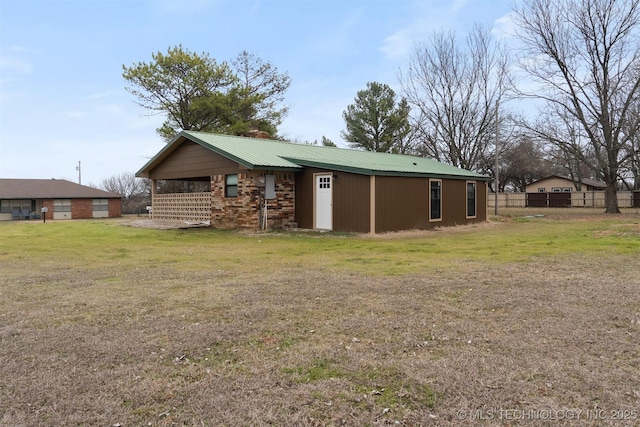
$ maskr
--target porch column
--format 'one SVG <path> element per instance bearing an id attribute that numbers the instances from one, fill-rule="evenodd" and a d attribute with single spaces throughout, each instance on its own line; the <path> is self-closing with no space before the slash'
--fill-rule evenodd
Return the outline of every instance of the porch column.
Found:
<path id="1" fill-rule="evenodd" d="M 151 209 L 152 207 L 151 215 L 151 219 L 154 219 L 154 213 L 153 209 L 154 201 L 157 189 L 157 179 L 151 179 Z"/>

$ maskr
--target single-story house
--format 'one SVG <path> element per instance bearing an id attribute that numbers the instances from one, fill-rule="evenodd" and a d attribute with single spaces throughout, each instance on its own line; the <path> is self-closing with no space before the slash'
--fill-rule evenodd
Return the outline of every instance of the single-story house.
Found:
<path id="1" fill-rule="evenodd" d="M 0 220 L 12 220 L 33 219 L 41 217 L 43 208 L 47 211 L 46 218 L 51 219 L 78 219 L 120 217 L 121 213 L 122 196 L 117 194 L 85 186 L 61 179 L 0 179 Z"/>
<path id="2" fill-rule="evenodd" d="M 542 193 L 573 192 L 578 190 L 573 180 L 570 178 L 559 175 L 551 175 L 527 185 L 525 191 L 528 193 L 533 193 L 537 192 Z M 583 179 L 581 182 L 581 192 L 601 191 L 606 189 L 606 184 L 590 179 Z"/>
<path id="3" fill-rule="evenodd" d="M 289 227 L 346 232 L 375 233 L 414 229 L 424 229 L 486 221 L 487 181 L 488 177 L 422 157 L 299 144 L 260 138 L 241 137 L 183 130 L 135 174 L 152 180 L 152 218 L 209 222 L 215 228 L 256 228 Z M 162 187 L 170 180 L 184 181 L 184 187 L 166 186 L 186 189 L 181 193 L 162 194 Z M 197 192 L 189 192 L 189 188 L 197 188 Z"/>

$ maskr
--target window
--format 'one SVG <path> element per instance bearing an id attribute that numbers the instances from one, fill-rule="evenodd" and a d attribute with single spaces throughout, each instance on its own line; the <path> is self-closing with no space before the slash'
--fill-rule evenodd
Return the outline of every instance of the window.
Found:
<path id="1" fill-rule="evenodd" d="M 441 220 L 441 196 L 442 180 L 430 180 L 430 221 L 437 221 Z"/>
<path id="2" fill-rule="evenodd" d="M 467 182 L 466 186 L 467 200 L 467 218 L 476 218 L 476 182 Z"/>
<path id="3" fill-rule="evenodd" d="M 561 192 L 562 190 L 561 188 L 557 187 L 552 187 L 552 192 Z"/>
<path id="4" fill-rule="evenodd" d="M 108 199 L 93 199 L 93 211 L 108 211 Z"/>
<path id="5" fill-rule="evenodd" d="M 546 188 L 542 187 L 540 187 L 536 190 L 540 193 L 542 193 L 546 192 Z"/>
<path id="6" fill-rule="evenodd" d="M 331 187 L 331 177 L 319 177 L 319 188 L 322 189 L 330 189 Z"/>
<path id="7" fill-rule="evenodd" d="M 71 212 L 71 200 L 67 199 L 58 199 L 54 200 L 54 212 L 58 213 L 59 212 Z"/>
<path id="8" fill-rule="evenodd" d="M 570 192 L 572 191 L 571 187 L 565 187 L 561 190 L 564 192 Z"/>
<path id="9" fill-rule="evenodd" d="M 226 175 L 225 180 L 225 196 L 228 197 L 237 197 L 238 193 L 238 177 L 237 173 L 232 175 Z"/>
<path id="10" fill-rule="evenodd" d="M 13 210 L 16 209 L 20 211 L 31 208 L 32 204 L 31 200 L 2 200 L 0 203 L 0 213 L 12 213 Z"/>

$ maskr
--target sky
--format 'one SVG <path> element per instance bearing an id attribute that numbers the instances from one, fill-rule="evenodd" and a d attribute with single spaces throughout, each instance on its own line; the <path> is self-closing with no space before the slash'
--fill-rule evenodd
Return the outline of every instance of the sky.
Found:
<path id="1" fill-rule="evenodd" d="M 369 81 L 387 84 L 400 95 L 398 71 L 406 66 L 417 43 L 426 43 L 435 31 L 454 31 L 463 38 L 475 23 L 492 27 L 497 37 L 508 26 L 512 0 L 0 0 L 0 178 L 63 179 L 99 187 L 104 179 L 123 173 L 135 173 L 165 145 L 155 131 L 165 119 L 160 115 L 153 115 L 135 103 L 122 76 L 123 66 L 152 61 L 152 55 L 178 45 L 195 53 L 207 53 L 218 62 L 229 61 L 245 50 L 270 63 L 291 77 L 291 85 L 285 96 L 285 104 L 291 109 L 279 129 L 279 135 L 296 142 L 315 142 L 325 136 L 341 147 L 348 147 L 339 134 L 345 127 L 342 113 Z"/>

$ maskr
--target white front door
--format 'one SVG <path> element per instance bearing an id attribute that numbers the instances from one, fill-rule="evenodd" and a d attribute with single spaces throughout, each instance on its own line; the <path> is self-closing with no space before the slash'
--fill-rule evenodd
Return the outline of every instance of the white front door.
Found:
<path id="1" fill-rule="evenodd" d="M 332 174 L 319 174 L 315 176 L 315 209 L 314 218 L 315 228 L 317 229 L 332 230 Z"/>

